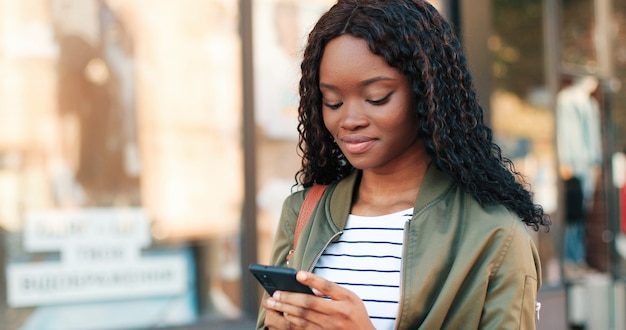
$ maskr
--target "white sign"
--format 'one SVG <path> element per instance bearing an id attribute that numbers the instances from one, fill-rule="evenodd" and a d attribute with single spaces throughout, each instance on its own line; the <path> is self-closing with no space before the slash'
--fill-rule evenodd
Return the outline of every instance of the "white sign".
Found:
<path id="1" fill-rule="evenodd" d="M 20 307 L 41 305 L 57 303 L 66 303 L 110 299 L 142 298 L 154 296 L 180 294 L 186 290 L 186 262 L 184 258 L 176 256 L 147 257 L 132 265 L 102 265 L 80 266 L 66 266 L 59 263 L 43 263 L 11 264 L 7 265 L 7 289 L 9 306 Z"/>
<path id="2" fill-rule="evenodd" d="M 47 252 L 72 250 L 76 246 L 100 246 L 104 245 L 115 246 L 122 245 L 136 250 L 149 246 L 151 240 L 149 219 L 143 210 L 138 208 L 115 209 L 111 208 L 90 208 L 86 209 L 62 210 L 32 211 L 26 214 L 23 233 L 24 249 L 28 252 Z M 62 252 L 62 257 L 67 255 Z"/>
<path id="3" fill-rule="evenodd" d="M 61 252 L 61 262 L 8 263 L 6 271 L 7 277 L 7 299 L 10 306 L 19 307 L 58 303 L 65 303 L 109 299 L 142 298 L 152 296 L 173 295 L 185 292 L 188 278 L 187 259 L 183 253 L 156 254 L 148 256 L 141 256 L 141 249 L 150 245 L 150 229 L 148 217 L 141 209 L 123 209 L 93 208 L 95 209 L 59 210 L 29 213 L 26 217 L 24 231 L 24 248 L 29 252 Z"/>

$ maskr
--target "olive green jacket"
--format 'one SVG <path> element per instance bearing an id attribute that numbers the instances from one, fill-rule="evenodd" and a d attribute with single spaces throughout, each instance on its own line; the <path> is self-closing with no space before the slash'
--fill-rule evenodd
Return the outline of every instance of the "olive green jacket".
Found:
<path id="1" fill-rule="evenodd" d="M 406 223 L 402 267 L 400 304 L 395 329 L 535 329 L 535 308 L 537 293 L 541 283 L 541 272 L 539 256 L 525 224 L 513 213 L 502 206 L 481 207 L 472 196 L 464 192 L 444 173 L 430 165 L 414 206 L 413 218 Z M 290 267 L 311 271 L 327 246 L 341 235 L 347 219 L 359 171 L 355 171 L 352 175 L 328 187 L 302 233 L 297 247 L 290 260 Z M 292 246 L 296 218 L 308 189 L 293 194 L 285 200 L 271 255 L 271 264 L 286 266 L 286 257 Z M 257 327 L 262 328 L 266 311 L 261 307 Z"/>

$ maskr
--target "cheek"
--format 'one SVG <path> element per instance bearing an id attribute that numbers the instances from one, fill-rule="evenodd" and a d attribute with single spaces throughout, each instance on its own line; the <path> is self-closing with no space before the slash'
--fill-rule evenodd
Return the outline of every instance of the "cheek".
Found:
<path id="1" fill-rule="evenodd" d="M 410 115 L 410 110 L 403 104 L 392 105 L 391 110 L 386 112 L 379 117 L 377 122 L 380 127 L 385 129 L 392 130 L 404 130 L 416 125 L 416 120 Z"/>
<path id="2" fill-rule="evenodd" d="M 419 127 L 416 119 L 410 116 L 403 114 L 398 114 L 391 120 L 385 121 L 384 123 L 380 123 L 382 129 L 388 132 L 394 136 L 403 139 L 413 140 L 411 139 L 418 134 Z"/>

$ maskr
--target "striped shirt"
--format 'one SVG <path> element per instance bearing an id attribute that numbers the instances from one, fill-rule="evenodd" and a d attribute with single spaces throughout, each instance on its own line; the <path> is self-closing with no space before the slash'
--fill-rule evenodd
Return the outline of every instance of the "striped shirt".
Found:
<path id="1" fill-rule="evenodd" d="M 361 298 L 376 329 L 393 329 L 397 317 L 400 294 L 400 275 L 402 263 L 404 224 L 412 218 L 413 208 L 386 215 L 370 217 L 353 215 L 349 215 L 344 231 L 339 240 L 330 244 L 319 259 L 313 272 L 352 291 Z"/>

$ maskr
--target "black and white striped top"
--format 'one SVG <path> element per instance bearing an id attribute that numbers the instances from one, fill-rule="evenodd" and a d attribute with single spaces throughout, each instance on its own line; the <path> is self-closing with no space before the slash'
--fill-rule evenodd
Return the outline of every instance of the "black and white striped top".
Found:
<path id="1" fill-rule="evenodd" d="M 393 329 L 398 311 L 398 304 L 400 296 L 400 274 L 402 263 L 404 226 L 411 219 L 413 208 L 391 214 L 372 217 L 349 215 L 346 226 L 339 240 L 328 246 L 314 268 L 314 273 L 338 284 L 352 291 L 361 298 L 376 329 Z"/>

